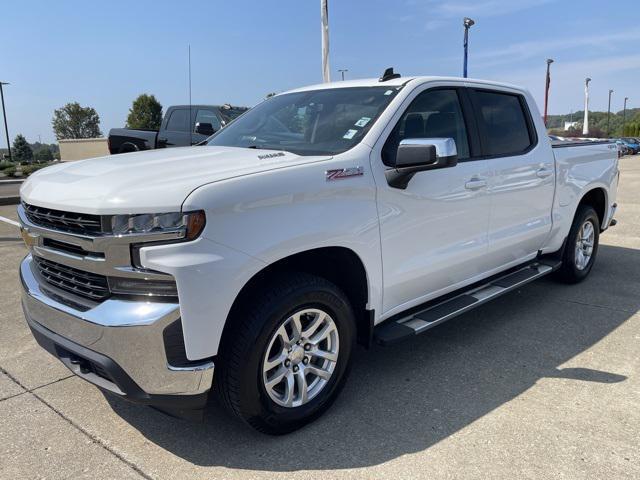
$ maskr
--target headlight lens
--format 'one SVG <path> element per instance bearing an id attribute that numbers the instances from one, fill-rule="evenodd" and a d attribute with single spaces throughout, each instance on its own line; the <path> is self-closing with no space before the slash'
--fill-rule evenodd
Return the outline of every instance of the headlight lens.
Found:
<path id="1" fill-rule="evenodd" d="M 191 240 L 197 237 L 203 229 L 205 224 L 205 215 L 203 210 L 190 212 L 176 212 L 153 214 L 115 215 L 111 217 L 111 223 L 112 233 L 118 235 L 137 234 L 173 231 L 184 231 L 186 239 Z"/>

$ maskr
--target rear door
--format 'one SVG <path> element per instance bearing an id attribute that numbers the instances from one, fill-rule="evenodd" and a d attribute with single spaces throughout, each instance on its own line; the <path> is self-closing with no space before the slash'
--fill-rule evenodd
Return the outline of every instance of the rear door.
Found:
<path id="1" fill-rule="evenodd" d="M 469 94 L 473 104 L 480 135 L 483 157 L 491 163 L 492 174 L 489 189 L 491 204 L 488 238 L 488 260 L 497 268 L 518 263 L 535 256 L 542 247 L 551 229 L 551 215 L 555 186 L 555 172 L 554 157 L 547 139 L 538 139 L 534 122 L 525 97 L 518 93 L 498 90 L 470 89 Z"/>

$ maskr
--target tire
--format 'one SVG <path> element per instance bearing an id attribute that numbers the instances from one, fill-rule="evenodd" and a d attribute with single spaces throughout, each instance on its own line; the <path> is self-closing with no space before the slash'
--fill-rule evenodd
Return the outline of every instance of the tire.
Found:
<path id="1" fill-rule="evenodd" d="M 356 336 L 354 313 L 348 299 L 338 287 L 323 278 L 304 273 L 291 273 L 265 282 L 268 287 L 251 297 L 249 304 L 237 310 L 229 319 L 231 329 L 224 334 L 217 362 L 214 387 L 222 402 L 232 413 L 260 432 L 276 435 L 284 434 L 298 429 L 317 418 L 329 408 L 343 387 L 347 377 Z M 295 343 L 296 335 L 292 329 L 297 323 L 302 341 L 299 345 Z M 324 331 L 327 336 L 316 346 L 311 345 Z M 282 372 L 287 373 L 283 379 L 269 388 L 267 384 L 278 379 Z M 330 370 L 329 378 L 322 378 L 312 371 L 326 376 Z M 327 359 L 314 356 L 324 354 Z M 272 370 L 266 370 L 273 364 Z"/>
<path id="2" fill-rule="evenodd" d="M 599 218 L 595 210 L 590 205 L 583 205 L 579 207 L 570 230 L 564 250 L 562 260 L 562 265 L 558 272 L 558 278 L 566 283 L 578 283 L 584 280 L 589 274 L 592 268 L 596 258 L 599 243 L 600 225 Z M 578 243 L 581 236 L 584 237 L 585 230 L 582 227 L 590 223 L 593 230 L 592 239 L 590 248 L 586 247 L 589 244 L 581 243 L 583 255 L 582 260 L 578 253 L 579 248 Z M 586 257 L 585 252 L 591 252 L 585 264 Z"/>

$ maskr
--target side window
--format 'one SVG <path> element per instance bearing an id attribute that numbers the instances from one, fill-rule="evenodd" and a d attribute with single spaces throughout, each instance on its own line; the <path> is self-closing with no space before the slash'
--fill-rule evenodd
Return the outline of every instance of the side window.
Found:
<path id="1" fill-rule="evenodd" d="M 172 131 L 183 132 L 188 132 L 189 130 L 188 113 L 188 109 L 176 109 L 171 112 L 171 114 L 167 123 L 166 130 Z"/>
<path id="2" fill-rule="evenodd" d="M 481 123 L 482 140 L 484 155 L 493 156 L 503 156 L 517 154 L 526 150 L 533 144 L 527 120 L 527 115 L 523 109 L 523 104 L 519 96 L 510 94 L 484 91 L 475 91 L 475 108 Z"/>
<path id="3" fill-rule="evenodd" d="M 211 125 L 215 131 L 220 130 L 221 126 L 220 120 L 214 112 L 210 110 L 198 109 L 197 112 L 195 121 L 194 126 L 194 132 L 195 130 L 195 124 L 201 123 L 207 123 Z"/>
<path id="4" fill-rule="evenodd" d="M 458 96 L 457 91 L 453 89 L 439 89 L 424 91 L 416 97 L 399 120 L 382 149 L 383 162 L 387 165 L 394 165 L 398 146 L 402 140 L 412 138 L 453 138 L 455 141 L 459 159 L 469 158 L 469 145 L 467 131 Z"/>

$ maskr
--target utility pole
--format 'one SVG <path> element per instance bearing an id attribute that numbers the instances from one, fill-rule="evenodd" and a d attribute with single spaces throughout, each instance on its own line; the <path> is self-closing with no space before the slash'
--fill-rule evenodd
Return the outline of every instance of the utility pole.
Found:
<path id="1" fill-rule="evenodd" d="M 347 72 L 350 70 L 346 69 L 340 69 L 337 71 L 341 73 L 341 78 L 343 82 L 345 79 L 345 72 Z"/>
<path id="2" fill-rule="evenodd" d="M 587 77 L 585 80 L 585 107 L 584 112 L 583 131 L 583 135 L 588 135 L 589 131 L 588 120 L 589 96 L 589 84 L 591 80 L 592 79 Z"/>
<path id="3" fill-rule="evenodd" d="M 627 106 L 628 97 L 625 97 L 624 99 L 623 118 L 623 123 L 622 134 L 624 137 L 625 133 L 626 117 L 626 104 Z"/>
<path id="4" fill-rule="evenodd" d="M 544 114 L 544 124 L 547 128 L 547 119 L 548 103 L 548 99 L 550 84 L 550 64 L 555 61 L 552 59 L 546 59 L 547 66 L 546 73 L 545 93 Z"/>
<path id="5" fill-rule="evenodd" d="M 463 21 L 464 29 L 464 41 L 463 45 L 464 49 L 463 72 L 463 77 L 467 79 L 468 73 L 467 67 L 468 63 L 468 34 L 470 27 L 476 23 L 472 18 L 464 17 Z"/>
<path id="6" fill-rule="evenodd" d="M 610 89 L 609 91 L 608 102 L 607 121 L 607 136 L 609 139 L 610 135 L 610 119 L 611 101 L 611 97 L 614 90 Z"/>
<path id="7" fill-rule="evenodd" d="M 3 114 L 5 130 L 7 145 L 8 150 L 9 160 L 12 161 L 12 157 L 11 150 L 8 128 L 6 113 L 4 98 L 3 91 L 3 85 L 9 85 L 9 83 L 0 81 L 0 97 L 2 105 Z"/>
<path id="8" fill-rule="evenodd" d="M 329 49 L 329 36 L 328 13 L 328 0 L 321 0 L 321 22 L 322 44 L 322 59 L 323 81 L 324 83 L 330 82 Z"/>

